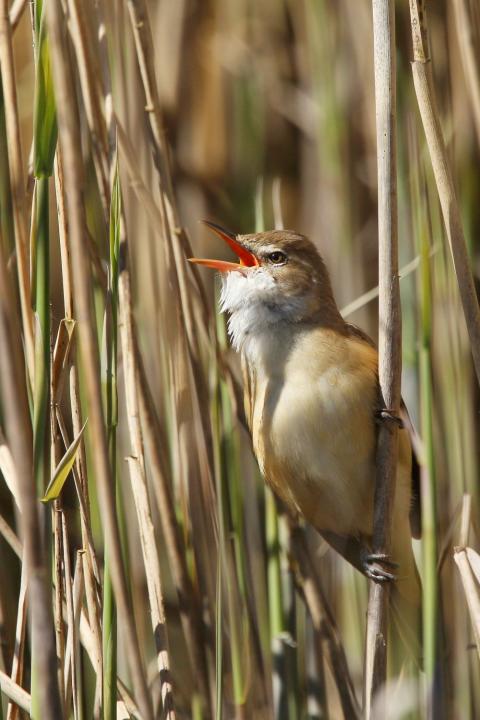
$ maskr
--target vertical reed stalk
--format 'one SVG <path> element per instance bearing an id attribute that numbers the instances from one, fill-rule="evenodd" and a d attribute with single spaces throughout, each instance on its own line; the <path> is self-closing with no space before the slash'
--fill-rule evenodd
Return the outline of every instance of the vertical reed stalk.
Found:
<path id="1" fill-rule="evenodd" d="M 450 247 L 465 319 L 470 339 L 470 345 L 478 382 L 480 383 L 480 310 L 465 239 L 462 220 L 440 121 L 432 78 L 428 38 L 427 20 L 424 0 L 410 0 L 410 10 L 414 56 L 412 68 L 415 90 L 436 183 L 446 231 Z"/>
<path id="2" fill-rule="evenodd" d="M 36 182 L 36 190 L 34 194 L 35 210 L 35 225 L 34 236 L 35 252 L 33 256 L 34 277 L 35 338 L 34 387 L 33 408 L 33 455 L 35 484 L 37 497 L 43 497 L 50 475 L 50 442 L 49 399 L 50 377 L 50 317 L 49 294 L 49 177 L 39 177 Z M 37 675 L 37 648 L 32 647 L 32 667 L 31 696 L 33 717 L 41 718 L 41 706 L 38 685 L 41 681 Z M 41 517 L 45 523 L 43 541 L 46 545 L 47 557 L 51 559 L 52 550 L 51 543 L 51 532 L 50 509 L 42 508 Z"/>
<path id="3" fill-rule="evenodd" d="M 429 718 L 439 717 L 440 710 L 435 685 L 435 677 L 439 670 L 438 624 L 437 527 L 435 467 L 435 455 L 433 439 L 432 402 L 431 333 L 431 285 L 428 234 L 423 227 L 422 238 L 420 276 L 420 305 L 421 319 L 420 360 L 419 364 L 421 393 L 421 422 L 422 434 L 425 451 L 425 465 L 422 480 L 422 504 L 423 574 L 423 632 L 424 664 L 426 688 L 426 702 Z"/>
<path id="4" fill-rule="evenodd" d="M 11 196 L 14 220 L 16 256 L 21 309 L 22 327 L 24 335 L 25 350 L 27 369 L 31 387 L 33 387 L 34 347 L 33 318 L 30 304 L 31 294 L 27 249 L 27 231 L 25 190 L 17 99 L 16 83 L 13 60 L 12 36 L 8 10 L 8 0 L 0 0 L 0 61 L 1 73 L 5 103 L 5 114 L 8 145 Z"/>
<path id="5" fill-rule="evenodd" d="M 34 265 L 35 273 L 34 277 L 36 326 L 35 331 L 35 368 L 34 391 L 33 427 L 34 453 L 34 471 L 38 497 L 42 497 L 49 480 L 49 464 L 50 444 L 48 440 L 48 430 L 49 426 L 48 413 L 49 408 L 50 344 L 49 266 L 49 177 L 39 177 L 37 181 L 35 196 L 35 246 Z"/>
<path id="6" fill-rule="evenodd" d="M 3 91 L 3 87 L 0 74 L 0 156 L 2 159 L 0 165 L 0 232 L 3 236 L 6 250 L 9 254 L 14 246 L 14 238 L 13 215 L 9 174 L 8 147 L 5 112 L 5 100 Z"/>
<path id="7" fill-rule="evenodd" d="M 396 419 L 399 415 L 401 368 L 401 318 L 398 273 L 396 169 L 396 107 L 395 20 L 393 0 L 373 0 L 374 63 L 377 146 L 379 263 L 379 380 L 385 410 L 378 434 L 377 449 L 377 472 L 374 505 L 373 552 L 388 555 L 390 551 L 392 507 L 395 490 L 397 451 L 397 426 Z M 389 590 L 388 585 L 371 582 L 369 595 L 364 680 L 364 712 L 367 720 L 371 718 L 374 699 L 386 681 L 387 617 Z M 380 707 L 379 717 L 385 713 Z"/>
<path id="8" fill-rule="evenodd" d="M 224 587 L 226 583 L 225 573 L 226 567 L 226 555 L 225 508 L 222 478 L 222 467 L 220 445 L 220 401 L 218 367 L 214 367 L 214 383 L 215 391 L 212 401 L 213 452 L 216 492 L 218 528 L 217 576 L 215 618 L 215 720 L 222 720 L 224 703 L 224 686 L 223 682 L 224 670 L 224 655 L 223 651 L 225 615 L 224 604 Z"/>
<path id="9" fill-rule="evenodd" d="M 279 521 L 275 498 L 272 491 L 265 487 L 265 534 L 267 557 L 267 580 L 271 646 L 273 679 L 273 697 L 275 718 L 279 720 L 286 717 L 285 713 L 286 693 L 285 681 L 284 650 L 282 638 L 285 628 L 284 623 L 283 596 L 281 576 Z"/>
<path id="10" fill-rule="evenodd" d="M 38 519 L 36 493 L 33 472 L 32 438 L 24 372 L 25 364 L 21 346 L 21 336 L 3 250 L 3 242 L 0 238 L 0 313 L 0 342 L 2 349 L 0 356 L 0 379 L 2 386 L 3 409 L 5 416 L 6 434 L 15 464 L 21 508 L 22 535 L 25 549 L 25 561 L 28 569 L 32 643 L 38 681 L 38 706 L 42 708 L 42 720 L 58 720 L 63 717 L 57 680 L 55 640 L 51 605 L 50 574 L 47 570 L 43 540 Z"/>
<path id="11" fill-rule="evenodd" d="M 479 29 L 478 24 L 476 29 L 469 16 L 468 4 L 467 0 L 453 0 L 458 41 L 464 72 L 467 89 L 469 93 L 473 114 L 478 146 L 480 147 L 480 76 L 478 66 L 478 58 L 476 52 L 475 36 Z"/>
<path id="12" fill-rule="evenodd" d="M 233 698 L 236 709 L 236 719 L 240 720 L 245 717 L 246 705 L 247 672 L 245 658 L 249 658 L 248 625 L 246 614 L 246 606 L 242 535 L 242 514 L 241 510 L 238 465 L 232 422 L 232 411 L 228 389 L 223 379 L 219 379 L 218 397 L 221 411 L 219 421 L 220 429 L 221 463 L 222 512 L 228 524 L 226 536 L 226 572 L 225 582 L 229 623 L 231 628 L 230 653 L 233 681 Z M 217 317 L 217 334 L 220 348 L 225 348 L 227 342 L 224 318 Z"/>
<path id="13" fill-rule="evenodd" d="M 118 264 L 120 237 L 120 194 L 118 176 L 116 172 L 111 199 L 109 225 L 109 264 L 107 302 L 104 325 L 104 342 L 103 355 L 106 366 L 105 389 L 105 404 L 108 447 L 113 484 L 113 493 L 116 498 L 117 454 L 117 435 L 118 413 L 117 382 L 118 312 L 118 283 L 119 271 Z M 117 621 L 110 566 L 111 560 L 108 538 L 105 536 L 103 602 L 103 720 L 113 720 L 116 716 L 117 637 Z"/>
<path id="14" fill-rule="evenodd" d="M 49 179 L 53 172 L 53 164 L 57 137 L 54 94 L 51 80 L 49 48 L 45 30 L 45 22 L 42 0 L 37 0 L 34 10 L 35 84 L 34 113 L 34 172 L 36 179 L 34 198 L 35 215 L 33 223 L 32 275 L 35 317 L 35 361 L 33 407 L 33 460 L 37 497 L 42 497 L 50 480 L 50 458 L 51 452 L 50 431 L 56 420 L 50 416 L 51 363 L 50 256 Z M 31 689 L 32 711 L 35 717 L 41 717 L 42 711 L 37 683 L 42 681 L 37 676 L 35 651 L 32 655 L 32 685 Z M 51 525 L 51 512 L 56 513 L 55 509 L 42 509 L 41 516 L 46 522 L 44 541 L 46 545 L 47 557 L 52 558 Z M 57 617 L 57 622 L 62 623 L 61 617 Z"/>
<path id="15" fill-rule="evenodd" d="M 103 642 L 102 646 L 103 654 L 103 720 L 113 720 L 116 716 L 116 704 L 117 690 L 116 685 L 117 663 L 117 618 L 110 571 L 110 555 L 107 541 L 105 545 L 104 558 L 103 603 L 103 616 L 102 620 Z M 115 447 L 114 443 L 109 443 L 109 449 Z"/>

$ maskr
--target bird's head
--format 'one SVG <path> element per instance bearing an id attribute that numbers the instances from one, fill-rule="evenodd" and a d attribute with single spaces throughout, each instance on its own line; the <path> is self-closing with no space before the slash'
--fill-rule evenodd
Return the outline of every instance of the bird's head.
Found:
<path id="1" fill-rule="evenodd" d="M 191 261 L 219 271 L 222 279 L 221 309 L 230 313 L 229 329 L 235 346 L 240 347 L 248 336 L 256 332 L 262 332 L 269 326 L 282 322 L 297 323 L 315 319 L 320 320 L 323 313 L 331 315 L 332 307 L 338 314 L 333 297 L 328 272 L 322 259 L 313 243 L 301 234 L 286 230 L 278 230 L 242 235 L 236 235 L 213 223 L 205 222 L 208 226 L 228 244 L 238 257 L 239 262 L 229 262 L 221 260 L 191 258 Z"/>

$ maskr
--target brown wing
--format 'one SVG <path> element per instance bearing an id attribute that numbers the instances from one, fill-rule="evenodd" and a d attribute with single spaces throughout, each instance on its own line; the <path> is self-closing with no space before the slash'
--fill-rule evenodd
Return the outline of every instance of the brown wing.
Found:
<path id="1" fill-rule="evenodd" d="M 365 574 L 365 566 L 362 557 L 369 553 L 371 549 L 358 538 L 353 536 L 344 536 L 328 531 L 319 531 L 324 540 L 337 552 L 352 565 L 363 574 Z"/>
<path id="2" fill-rule="evenodd" d="M 409 518 L 412 537 L 419 539 L 421 536 L 421 502 L 420 479 L 420 467 L 416 450 L 418 444 L 416 431 L 410 418 L 405 404 L 402 398 L 401 403 L 401 415 L 405 428 L 409 431 L 412 449 L 412 468 L 411 491 L 411 504 Z M 371 339 L 369 335 L 355 325 L 347 324 L 348 333 L 362 340 L 369 345 L 376 348 L 375 342 Z M 379 408 L 381 403 L 380 388 L 379 390 Z"/>
<path id="3" fill-rule="evenodd" d="M 357 326 L 349 323 L 346 323 L 347 330 L 349 334 L 364 341 L 367 344 L 377 349 L 377 345 L 373 340 L 367 333 Z"/>
<path id="4" fill-rule="evenodd" d="M 418 436 L 415 428 L 412 422 L 405 404 L 402 399 L 401 406 L 401 416 L 405 429 L 407 429 L 410 435 L 412 450 L 412 470 L 411 493 L 411 503 L 409 516 L 411 532 L 412 536 L 417 539 L 421 539 L 421 488 L 420 484 L 421 476 L 421 470 L 417 454 L 418 442 Z"/>

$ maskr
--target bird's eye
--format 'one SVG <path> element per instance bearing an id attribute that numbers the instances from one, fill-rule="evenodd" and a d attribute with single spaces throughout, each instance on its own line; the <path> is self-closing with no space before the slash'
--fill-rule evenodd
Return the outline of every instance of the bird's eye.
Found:
<path id="1" fill-rule="evenodd" d="M 287 258 L 285 254 L 283 252 L 279 251 L 273 251 L 268 255 L 268 259 L 272 264 L 277 265 L 283 264 L 285 263 Z"/>

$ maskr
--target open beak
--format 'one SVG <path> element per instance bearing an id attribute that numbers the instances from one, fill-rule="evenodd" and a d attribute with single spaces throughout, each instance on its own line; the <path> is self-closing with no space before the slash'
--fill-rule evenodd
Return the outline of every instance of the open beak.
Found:
<path id="1" fill-rule="evenodd" d="M 227 272 L 235 270 L 241 270 L 241 268 L 258 266 L 259 262 L 255 256 L 236 240 L 236 236 L 232 233 L 224 229 L 220 226 L 209 221 L 201 221 L 211 229 L 226 242 L 235 253 L 239 259 L 238 263 L 229 262 L 221 260 L 189 258 L 189 262 L 199 264 L 216 270 L 222 272 Z"/>

